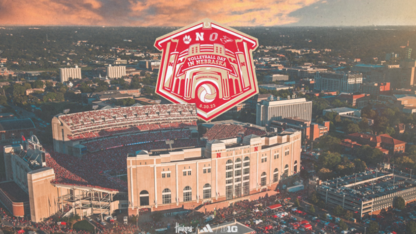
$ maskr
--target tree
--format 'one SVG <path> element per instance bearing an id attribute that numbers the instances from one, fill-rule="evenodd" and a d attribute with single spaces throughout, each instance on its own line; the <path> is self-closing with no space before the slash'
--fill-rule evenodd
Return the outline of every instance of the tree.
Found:
<path id="1" fill-rule="evenodd" d="M 406 156 L 403 156 L 398 158 L 395 160 L 395 164 L 396 163 L 400 165 L 405 166 L 414 165 L 414 161 L 410 158 Z"/>
<path id="2" fill-rule="evenodd" d="M 33 84 L 32 87 L 35 88 L 43 88 L 44 87 L 44 83 L 40 80 L 36 80 Z"/>
<path id="3" fill-rule="evenodd" d="M 369 225 L 368 232 L 370 234 L 378 234 L 379 230 L 379 224 L 375 221 L 371 221 Z"/>
<path id="4" fill-rule="evenodd" d="M 416 222 L 412 221 L 409 221 L 406 225 L 406 234 L 416 234 Z"/>
<path id="5" fill-rule="evenodd" d="M 318 172 L 318 176 L 321 180 L 325 180 L 328 179 L 333 178 L 333 175 L 335 175 L 331 172 L 333 171 L 327 168 L 321 168 Z"/>
<path id="6" fill-rule="evenodd" d="M 297 197 L 294 203 L 294 204 L 296 207 L 300 207 L 300 203 L 298 199 Z"/>
<path id="7" fill-rule="evenodd" d="M 317 192 L 313 192 L 311 195 L 310 202 L 311 200 L 312 204 L 317 204 L 319 201 L 318 197 Z"/>
<path id="8" fill-rule="evenodd" d="M 343 230 L 348 230 L 348 227 L 346 223 L 342 220 L 340 220 L 339 225 L 340 229 Z"/>
<path id="9" fill-rule="evenodd" d="M 354 162 L 355 168 L 355 172 L 361 172 L 366 170 L 367 168 L 367 166 L 365 162 L 359 159 L 355 159 Z"/>
<path id="10" fill-rule="evenodd" d="M 323 168 L 334 169 L 341 161 L 341 157 L 339 153 L 338 153 L 325 152 L 318 156 L 318 163 L 319 167 Z"/>
<path id="11" fill-rule="evenodd" d="M 403 210 L 405 207 L 405 201 L 402 197 L 398 197 L 396 198 L 395 198 L 393 203 L 393 207 L 399 210 Z"/>
<path id="12" fill-rule="evenodd" d="M 368 145 L 364 145 L 357 150 L 357 157 L 364 161 L 368 164 L 376 164 L 382 162 L 384 157 L 382 152 L 379 149 L 373 148 L 372 147 Z"/>
<path id="13" fill-rule="evenodd" d="M 331 151 L 332 152 L 339 150 L 339 145 L 341 142 L 341 140 L 339 138 L 328 135 L 325 135 L 319 139 L 318 147 L 322 149 Z"/>
<path id="14" fill-rule="evenodd" d="M 314 205 L 311 205 L 309 208 L 309 212 L 313 214 L 315 213 L 315 210 Z"/>
<path id="15" fill-rule="evenodd" d="M 409 154 L 412 155 L 416 155 L 416 145 L 413 145 L 409 147 L 406 147 Z"/>
<path id="16" fill-rule="evenodd" d="M 0 105 L 4 105 L 3 106 L 7 105 L 7 97 L 3 95 L 0 94 Z"/>
<path id="17" fill-rule="evenodd" d="M 353 123 L 349 123 L 347 126 L 346 131 L 348 134 L 353 133 L 361 132 L 361 130 L 358 124 Z"/>
<path id="18" fill-rule="evenodd" d="M 347 220 L 351 220 L 349 219 L 353 218 L 353 213 L 349 210 L 348 209 L 345 213 L 344 218 Z"/>
<path id="19" fill-rule="evenodd" d="M 334 211 L 334 215 L 338 216 L 342 216 L 344 212 L 344 209 L 339 205 L 335 207 Z"/>

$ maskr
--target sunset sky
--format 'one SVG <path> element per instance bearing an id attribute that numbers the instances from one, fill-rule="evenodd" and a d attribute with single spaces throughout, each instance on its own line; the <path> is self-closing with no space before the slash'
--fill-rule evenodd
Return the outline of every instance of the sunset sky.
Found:
<path id="1" fill-rule="evenodd" d="M 208 18 L 230 26 L 352 26 L 375 25 L 416 25 L 416 0 L 410 0 L 269 0 L 257 1 L 235 0 L 110 0 L 0 0 L 0 25 L 73 25 L 96 26 L 183 26 L 204 18 Z"/>

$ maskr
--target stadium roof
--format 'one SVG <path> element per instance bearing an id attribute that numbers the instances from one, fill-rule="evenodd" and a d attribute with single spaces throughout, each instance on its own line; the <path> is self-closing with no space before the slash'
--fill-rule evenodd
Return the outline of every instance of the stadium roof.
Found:
<path id="1" fill-rule="evenodd" d="M 35 126 L 31 119 L 6 119 L 4 120 L 0 120 L 0 131 L 23 130 L 21 129 L 34 129 L 35 127 Z"/>

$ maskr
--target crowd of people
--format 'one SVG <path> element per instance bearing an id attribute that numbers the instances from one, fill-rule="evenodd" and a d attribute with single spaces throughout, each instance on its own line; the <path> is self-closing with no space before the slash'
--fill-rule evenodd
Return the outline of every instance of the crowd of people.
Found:
<path id="1" fill-rule="evenodd" d="M 116 135 L 118 135 L 122 133 L 137 132 L 138 130 L 143 131 L 159 130 L 176 129 L 188 128 L 192 126 L 195 127 L 197 126 L 197 122 L 194 120 L 187 121 L 185 120 L 181 120 L 183 121 L 164 123 L 162 120 L 160 123 L 152 124 L 140 124 L 132 126 L 118 126 L 109 128 L 104 130 L 84 132 L 72 135 L 68 135 L 69 140 L 86 140 L 96 138 L 106 137 Z"/>
<path id="2" fill-rule="evenodd" d="M 250 127 L 245 127 L 240 125 L 222 124 L 218 124 L 220 125 L 215 125 L 206 132 L 206 133 L 202 136 L 208 140 L 219 139 L 225 139 L 239 136 L 240 133 L 244 136 L 242 137 L 253 134 L 255 135 L 262 136 L 266 134 L 266 131 L 262 130 L 258 128 Z"/>
<path id="3" fill-rule="evenodd" d="M 96 110 L 63 115 L 59 117 L 70 129 L 74 131 L 88 128 L 91 130 L 98 127 L 114 125 L 114 126 L 121 125 L 133 122 L 147 122 L 150 120 L 155 121 L 162 120 L 176 119 L 180 117 L 192 117 L 196 118 L 197 114 L 195 104 L 167 104 L 165 105 L 133 106 L 129 107 L 124 107 L 101 110 Z"/>
<path id="4" fill-rule="evenodd" d="M 108 148 L 119 146 L 125 146 L 129 144 L 140 142 L 154 142 L 156 139 L 161 141 L 169 139 L 182 139 L 191 137 L 191 131 L 184 129 L 177 130 L 167 131 L 143 132 L 120 136 L 114 136 L 110 138 L 99 139 L 87 142 L 81 143 L 87 147 L 88 152 L 93 152 L 101 150 L 104 150 Z"/>

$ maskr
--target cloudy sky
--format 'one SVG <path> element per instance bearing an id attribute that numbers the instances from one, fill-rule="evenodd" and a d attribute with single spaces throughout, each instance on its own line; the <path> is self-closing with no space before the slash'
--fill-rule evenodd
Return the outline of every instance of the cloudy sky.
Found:
<path id="1" fill-rule="evenodd" d="M 376 25 L 416 25 L 416 0 L 257 0 L 253 1 L 241 0 L 0 0 L 0 25 L 74 25 L 97 26 L 183 26 L 204 18 L 210 18 L 221 23 L 231 26 L 351 26 Z"/>

